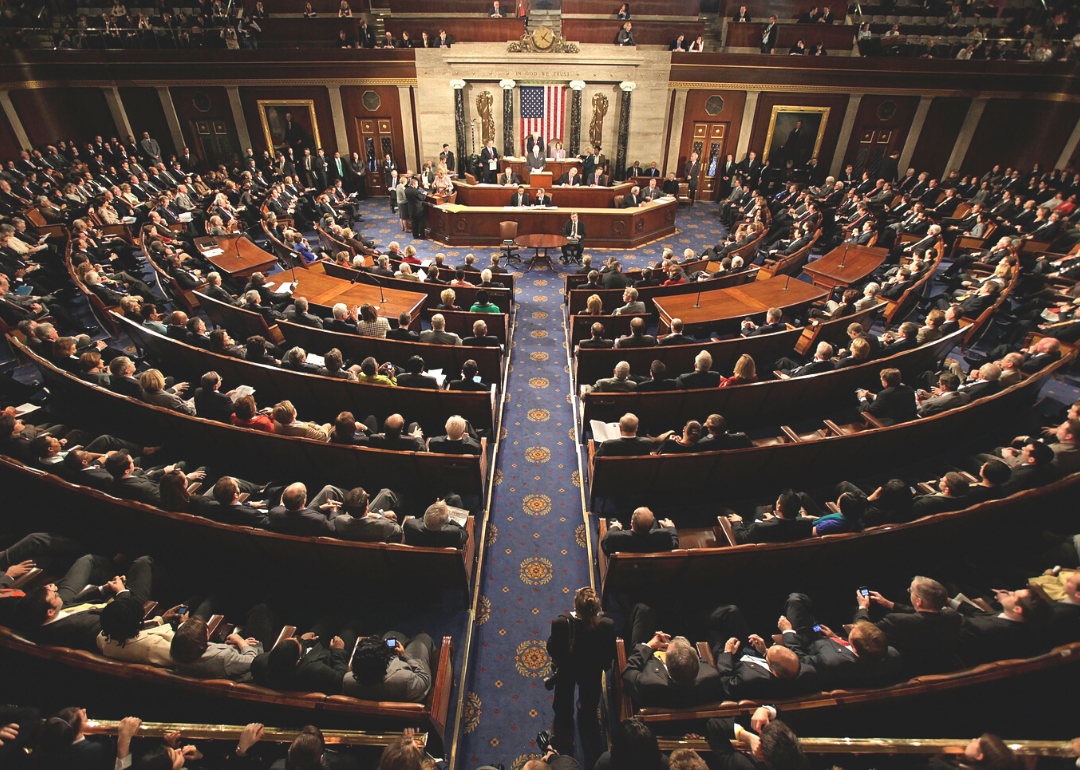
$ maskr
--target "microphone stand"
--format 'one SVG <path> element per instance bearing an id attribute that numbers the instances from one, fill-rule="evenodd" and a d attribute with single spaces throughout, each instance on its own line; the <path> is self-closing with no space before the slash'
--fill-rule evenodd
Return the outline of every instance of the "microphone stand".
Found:
<path id="1" fill-rule="evenodd" d="M 373 275 L 363 271 L 357 270 L 351 282 L 355 283 L 357 279 L 362 275 L 367 279 L 373 280 L 380 289 L 380 304 L 387 302 L 383 289 L 383 286 L 379 280 Z"/>
<path id="2" fill-rule="evenodd" d="M 695 303 L 692 307 L 695 309 L 700 309 L 700 301 L 701 291 L 699 290 L 696 298 Z"/>
<path id="3" fill-rule="evenodd" d="M 789 289 L 790 275 L 785 275 L 785 284 L 783 288 L 783 291 L 788 291 Z"/>

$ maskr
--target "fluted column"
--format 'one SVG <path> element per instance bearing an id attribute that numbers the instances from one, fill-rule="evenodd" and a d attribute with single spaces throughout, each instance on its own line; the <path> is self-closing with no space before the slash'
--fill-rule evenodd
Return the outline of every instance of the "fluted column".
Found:
<path id="1" fill-rule="evenodd" d="M 249 148 L 255 151 L 250 135 L 244 114 L 242 104 L 237 86 L 227 86 L 226 90 L 240 146 L 240 153 L 243 154 Z M 182 151 L 182 148 L 178 148 L 178 153 Z M 274 148 L 266 148 L 271 150 L 272 153 Z"/>
<path id="2" fill-rule="evenodd" d="M 28 137 L 12 102 L 8 91 L 4 90 L 0 92 L 0 104 L 15 134 L 20 146 L 28 150 L 33 146 Z"/>
<path id="3" fill-rule="evenodd" d="M 123 136 L 134 135 L 125 109 L 120 96 L 118 88 L 114 87 L 110 87 L 101 89 L 104 95 L 109 109 L 117 129 Z M 182 148 L 175 148 L 178 155 L 182 153 Z"/>
<path id="4" fill-rule="evenodd" d="M 951 170 L 960 170 L 982 115 L 989 101 L 989 97 L 978 97 L 972 100 L 956 140 L 951 154 L 943 172 L 947 174 Z"/>
<path id="5" fill-rule="evenodd" d="M 615 173 L 615 177 L 620 180 L 624 178 L 628 151 L 628 146 L 632 93 L 636 86 L 636 82 L 624 81 L 619 84 L 622 93 L 618 128 Z"/>
<path id="6" fill-rule="evenodd" d="M 165 114 L 174 146 L 179 154 L 181 153 L 186 144 L 169 88 L 159 86 L 156 89 L 161 104 Z M 240 149 L 237 154 L 242 155 L 244 150 Z"/>
<path id="7" fill-rule="evenodd" d="M 577 156 L 580 151 L 581 117 L 582 101 L 582 91 L 586 84 L 584 81 L 570 81 L 569 86 L 572 91 L 572 98 L 570 120 L 570 127 L 569 144 L 567 152 L 567 156 Z"/>
<path id="8" fill-rule="evenodd" d="M 503 92 L 503 116 L 502 120 L 503 134 L 503 156 L 515 156 L 513 98 L 513 90 L 517 83 L 513 80 L 505 79 L 500 81 L 499 85 Z"/>
<path id="9" fill-rule="evenodd" d="M 470 170 L 467 149 L 467 144 L 464 97 L 463 90 L 466 84 L 464 80 L 456 79 L 449 82 L 454 89 L 455 109 L 455 125 L 457 160 L 457 172 L 459 177 L 463 179 L 466 172 Z"/>
<path id="10" fill-rule="evenodd" d="M 850 96 L 844 115 L 840 133 L 830 168 L 830 174 L 838 177 L 845 166 L 845 158 L 852 133 L 854 129 L 859 108 L 864 94 L 856 93 Z"/>

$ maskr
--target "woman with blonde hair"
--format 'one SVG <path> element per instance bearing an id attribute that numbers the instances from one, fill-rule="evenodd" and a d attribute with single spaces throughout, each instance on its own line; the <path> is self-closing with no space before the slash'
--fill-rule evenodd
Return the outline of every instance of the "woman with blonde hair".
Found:
<path id="1" fill-rule="evenodd" d="M 463 309 L 456 305 L 456 294 L 453 289 L 447 288 L 442 291 L 440 295 L 440 304 L 435 308 L 438 310 L 450 310 L 459 311 Z"/>
<path id="2" fill-rule="evenodd" d="M 551 633 L 547 642 L 547 651 L 553 662 L 553 673 L 545 682 L 545 687 L 554 688 L 554 727 L 551 744 L 553 748 L 566 755 L 572 754 L 574 734 L 575 688 L 578 696 L 577 724 L 587 767 L 593 766 L 603 750 L 597 713 L 601 691 L 601 675 L 613 664 L 615 653 L 615 626 L 612 620 L 603 616 L 600 598 L 591 587 L 582 587 L 574 595 L 574 611 L 551 620 Z"/>
<path id="3" fill-rule="evenodd" d="M 601 298 L 598 294 L 591 294 L 587 300 L 587 306 L 584 315 L 603 315 L 603 302 Z"/>
<path id="4" fill-rule="evenodd" d="M 166 389 L 166 380 L 160 371 L 156 369 L 149 369 L 141 374 L 139 378 L 139 384 L 142 391 L 142 400 L 154 405 L 194 416 L 196 411 L 192 401 L 185 401 L 176 394 L 185 391 L 188 387 L 187 383 L 180 383 L 171 388 Z"/>
<path id="5" fill-rule="evenodd" d="M 719 386 L 720 388 L 754 383 L 758 381 L 755 362 L 751 356 L 743 353 L 737 361 L 734 367 L 734 372 L 732 377 L 722 378 Z"/>

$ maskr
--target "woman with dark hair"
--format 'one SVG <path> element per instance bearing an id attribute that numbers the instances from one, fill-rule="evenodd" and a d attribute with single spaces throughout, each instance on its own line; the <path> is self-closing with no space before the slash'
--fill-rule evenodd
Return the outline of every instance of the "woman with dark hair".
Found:
<path id="1" fill-rule="evenodd" d="M 365 424 L 357 421 L 352 413 L 348 411 L 343 411 L 333 420 L 330 438 L 330 443 L 346 445 L 362 445 L 368 443 L 368 434 L 375 429 L 376 424 L 373 416 L 369 417 Z"/>
<path id="2" fill-rule="evenodd" d="M 163 474 L 159 480 L 160 508 L 164 510 L 176 512 L 188 512 L 190 500 L 190 494 L 188 490 L 188 480 L 182 471 L 174 469 Z"/>
<path id="3" fill-rule="evenodd" d="M 279 366 L 280 362 L 268 353 L 268 344 L 266 339 L 258 334 L 247 338 L 245 345 L 245 349 L 244 360 L 251 362 L 273 366 Z"/>
<path id="4" fill-rule="evenodd" d="M 376 308 L 370 304 L 363 304 L 360 309 L 360 317 L 357 322 L 357 333 L 362 336 L 367 336 L 385 339 L 390 327 L 387 319 L 380 317 Z"/>
<path id="5" fill-rule="evenodd" d="M 496 313 L 500 312 L 498 306 L 491 302 L 489 293 L 485 289 L 481 289 L 476 292 L 475 303 L 470 307 L 470 312 Z"/>
<path id="6" fill-rule="evenodd" d="M 626 20 L 631 19 L 630 5 L 627 3 L 623 3 L 617 13 L 617 19 Z"/>
<path id="7" fill-rule="evenodd" d="M 135 663 L 166 667 L 173 666 L 173 661 L 169 652 L 174 633 L 170 622 L 175 619 L 182 623 L 187 619 L 186 607 L 183 614 L 178 613 L 182 606 L 175 607 L 149 621 L 149 628 L 144 621 L 143 602 L 127 594 L 114 600 L 102 609 L 100 617 L 101 631 L 97 638 L 97 646 L 103 655 L 109 658 Z"/>
<path id="8" fill-rule="evenodd" d="M 333 348 L 324 355 L 324 366 L 319 369 L 317 373 L 322 376 L 352 381 L 356 381 L 357 377 L 355 372 L 344 367 L 342 352 L 338 348 Z"/>
<path id="9" fill-rule="evenodd" d="M 430 770 L 434 769 L 434 763 L 426 757 L 422 748 L 415 739 L 411 731 L 407 729 L 406 734 L 396 739 L 386 746 L 380 759 L 377 770 Z"/>
<path id="10" fill-rule="evenodd" d="M 702 434 L 702 424 L 692 420 L 685 424 L 682 436 L 672 435 L 668 436 L 661 445 L 658 454 L 692 453 L 700 451 L 697 446 Z"/>
<path id="11" fill-rule="evenodd" d="M 234 412 L 230 419 L 231 423 L 236 426 L 249 428 L 270 433 L 274 432 L 273 422 L 268 414 L 259 411 L 253 395 L 246 395 L 237 399 Z"/>
<path id="12" fill-rule="evenodd" d="M 814 308 L 809 311 L 809 318 L 820 320 L 834 320 L 843 318 L 855 314 L 855 303 L 859 300 L 861 295 L 859 291 L 854 289 L 846 289 L 843 293 L 840 303 L 833 305 L 831 310 Z"/>
<path id="13" fill-rule="evenodd" d="M 574 594 L 574 611 L 559 616 L 551 622 L 551 633 L 547 642 L 547 650 L 553 661 L 553 676 L 545 682 L 545 686 L 554 687 L 554 729 L 551 741 L 552 747 L 568 757 L 573 753 L 575 686 L 578 694 L 577 722 L 587 767 L 593 767 L 602 750 L 601 736 L 597 713 L 601 692 L 601 676 L 611 666 L 615 656 L 615 626 L 611 619 L 603 617 L 600 600 L 593 588 L 583 587 Z"/>

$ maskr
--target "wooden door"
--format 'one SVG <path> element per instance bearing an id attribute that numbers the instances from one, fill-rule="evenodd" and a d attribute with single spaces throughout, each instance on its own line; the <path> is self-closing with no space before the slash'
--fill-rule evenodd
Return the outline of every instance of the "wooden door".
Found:
<path id="1" fill-rule="evenodd" d="M 689 158 L 690 153 L 697 152 L 700 162 L 700 174 L 697 187 L 697 199 L 702 200 L 716 200 L 720 187 L 721 168 L 726 155 L 723 149 L 728 123 L 702 123 L 694 123 L 694 129 L 690 151 L 685 157 Z"/>
<path id="2" fill-rule="evenodd" d="M 202 160 L 206 168 L 215 169 L 218 164 L 227 163 L 240 156 L 236 146 L 230 135 L 227 124 L 224 120 L 205 119 L 190 121 L 190 129 L 196 140 L 195 152 Z"/>
<path id="3" fill-rule="evenodd" d="M 357 133 L 360 158 L 364 163 L 367 170 L 366 179 L 367 191 L 369 195 L 388 194 L 387 182 L 388 174 L 385 167 L 385 158 L 388 154 L 392 158 L 396 158 L 393 136 L 393 121 L 389 118 L 357 118 L 355 127 Z"/>
<path id="4" fill-rule="evenodd" d="M 889 156 L 893 150 L 893 144 L 897 133 L 895 128 L 864 127 L 859 133 L 859 141 L 853 166 L 853 170 L 857 177 L 861 176 L 863 171 L 870 171 L 870 179 L 876 180 L 882 161 Z"/>

